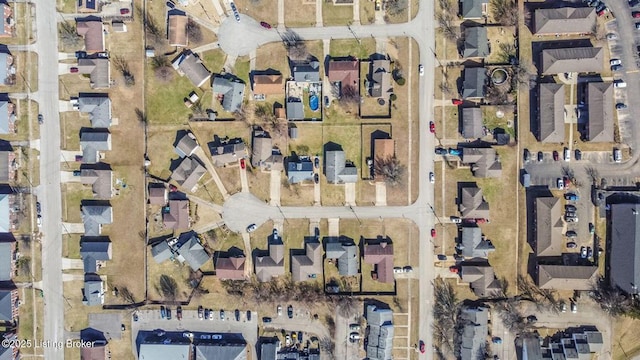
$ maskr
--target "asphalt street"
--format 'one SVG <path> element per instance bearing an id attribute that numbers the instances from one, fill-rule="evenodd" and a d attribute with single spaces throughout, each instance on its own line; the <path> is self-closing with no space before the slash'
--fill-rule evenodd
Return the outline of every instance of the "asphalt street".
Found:
<path id="1" fill-rule="evenodd" d="M 62 271 L 61 196 L 60 157 L 60 131 L 58 107 L 59 92 L 58 83 L 58 33 L 56 25 L 57 10 L 55 1 L 40 1 L 35 5 L 37 40 L 35 45 L 38 56 L 38 90 L 36 98 L 39 104 L 39 110 L 45 120 L 41 126 L 40 153 L 40 185 L 36 191 L 43 210 L 42 241 L 42 279 L 44 299 L 44 341 L 64 342 L 64 313 Z M 44 359 L 64 359 L 64 349 L 44 348 Z"/>

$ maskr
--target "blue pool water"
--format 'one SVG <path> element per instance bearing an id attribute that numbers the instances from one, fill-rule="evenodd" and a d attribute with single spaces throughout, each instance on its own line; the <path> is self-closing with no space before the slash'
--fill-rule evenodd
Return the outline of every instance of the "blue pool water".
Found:
<path id="1" fill-rule="evenodd" d="M 311 110 L 313 111 L 317 111 L 319 107 L 319 100 L 317 95 L 311 95 L 309 99 L 309 105 Z"/>

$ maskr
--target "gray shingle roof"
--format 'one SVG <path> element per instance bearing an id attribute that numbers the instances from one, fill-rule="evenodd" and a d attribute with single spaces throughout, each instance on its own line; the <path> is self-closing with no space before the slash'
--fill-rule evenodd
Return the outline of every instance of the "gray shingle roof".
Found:
<path id="1" fill-rule="evenodd" d="M 14 123 L 15 119 L 15 115 L 13 113 L 13 109 L 10 113 L 10 107 L 13 108 L 13 105 L 8 101 L 0 101 L 0 133 L 7 134 L 11 132 L 10 125 Z M 2 64 L 1 60 L 0 64 Z"/>
<path id="2" fill-rule="evenodd" d="M 630 294 L 638 293 L 640 285 L 640 216 L 640 204 L 623 203 L 621 204 L 611 204 L 610 216 L 611 218 L 611 249 L 610 258 L 615 260 L 610 263 L 610 271 L 609 275 L 611 284 Z"/>
<path id="3" fill-rule="evenodd" d="M 287 164 L 287 169 L 288 181 L 293 184 L 298 183 L 305 181 L 312 181 L 314 176 L 314 167 L 312 161 L 309 159 L 298 159 L 298 162 L 290 161 Z"/>
<path id="4" fill-rule="evenodd" d="M 185 50 L 172 61 L 172 66 L 181 73 L 187 76 L 188 79 L 197 87 L 204 85 L 207 80 L 211 77 L 211 73 L 207 69 L 197 55 L 191 52 L 191 50 Z"/>
<path id="5" fill-rule="evenodd" d="M 166 241 L 162 241 L 152 246 L 151 251 L 152 255 L 154 259 L 157 263 L 161 263 L 165 261 L 170 259 L 173 254 L 171 248 Z"/>
<path id="6" fill-rule="evenodd" d="M 0 281 L 10 281 L 13 277 L 13 269 L 14 257 L 15 241 L 4 241 L 4 240 L 0 242 Z"/>
<path id="7" fill-rule="evenodd" d="M 535 34 L 554 34 L 577 33 L 592 33 L 596 20 L 596 15 L 595 8 L 587 7 L 580 7 L 576 8 L 566 7 L 560 8 L 536 9 L 534 17 L 535 23 Z"/>
<path id="8" fill-rule="evenodd" d="M 539 118 L 538 125 L 538 139 L 542 142 L 548 142 L 559 143 L 564 142 L 565 133 L 564 114 L 564 107 L 565 95 L 564 84 L 548 83 L 539 84 L 538 93 Z"/>
<path id="9" fill-rule="evenodd" d="M 461 189 L 461 198 L 459 206 L 459 210 L 463 218 L 480 218 L 489 219 L 489 203 L 484 199 L 482 189 L 476 186 L 467 186 L 462 188 Z"/>
<path id="10" fill-rule="evenodd" d="M 316 237 L 305 237 L 305 253 L 300 255 L 292 255 L 291 258 L 292 279 L 295 281 L 305 281 L 311 279 L 312 276 L 319 277 L 322 273 L 323 269 L 322 252 L 322 246 Z"/>
<path id="11" fill-rule="evenodd" d="M 109 128 L 112 122 L 111 113 L 111 102 L 107 94 L 80 94 L 78 100 L 79 111 L 82 112 L 89 113 L 89 118 L 93 128 Z"/>
<path id="12" fill-rule="evenodd" d="M 497 177 L 501 176 L 502 165 L 501 164 L 494 148 L 469 148 L 463 147 L 462 162 L 466 164 L 471 164 L 471 170 L 474 176 L 483 178 L 488 177 Z"/>
<path id="13" fill-rule="evenodd" d="M 465 29 L 464 49 L 463 53 L 463 57 L 467 58 L 478 57 L 485 57 L 489 55 L 489 45 L 487 37 L 487 29 L 484 27 L 470 27 Z"/>
<path id="14" fill-rule="evenodd" d="M 300 99 L 296 98 L 288 98 L 286 105 L 286 113 L 287 119 L 292 120 L 300 120 L 304 119 L 304 108 L 303 104 Z"/>
<path id="15" fill-rule="evenodd" d="M 604 50 L 600 47 L 576 47 L 572 48 L 546 49 L 541 52 L 541 73 L 544 75 L 553 75 L 568 72 L 576 72 L 580 73 L 593 72 L 602 72 L 604 64 Z"/>
<path id="16" fill-rule="evenodd" d="M 96 129 L 92 131 L 82 131 L 80 137 L 80 143 L 83 153 L 83 163 L 88 164 L 94 164 L 98 162 L 99 158 L 99 152 L 111 150 L 111 134 L 105 129 Z"/>
<path id="17" fill-rule="evenodd" d="M 394 334 L 393 313 L 390 309 L 386 309 L 378 308 L 373 305 L 367 305 L 366 314 L 367 323 L 369 330 L 367 340 L 366 355 L 369 360 L 388 360 L 392 359 L 393 341 Z"/>
<path id="18" fill-rule="evenodd" d="M 483 125 L 482 110 L 478 106 L 473 108 L 462 108 L 462 129 L 461 133 L 465 139 L 477 139 L 483 137 Z"/>
<path id="19" fill-rule="evenodd" d="M 104 302 L 104 288 L 102 280 L 98 277 L 86 277 L 84 282 L 83 297 L 83 303 L 88 306 L 102 305 Z"/>
<path id="20" fill-rule="evenodd" d="M 535 199 L 535 213 L 536 219 L 535 224 L 535 251 L 537 256 L 558 256 L 561 254 L 562 242 L 562 237 L 563 223 L 561 217 L 561 203 L 558 198 L 552 197 L 545 197 Z"/>
<path id="21" fill-rule="evenodd" d="M 191 156 L 199 147 L 194 135 L 190 132 L 185 132 L 185 134 L 180 138 L 176 144 L 175 149 L 176 153 L 181 157 Z"/>
<path id="22" fill-rule="evenodd" d="M 351 239 L 340 237 L 342 238 L 330 239 L 327 240 L 326 249 L 326 259 L 336 259 L 340 276 L 350 276 L 358 274 L 358 248 Z"/>
<path id="23" fill-rule="evenodd" d="M 462 17 L 465 19 L 477 19 L 482 18 L 486 11 L 486 7 L 488 4 L 488 0 L 461 0 L 462 4 Z"/>
<path id="24" fill-rule="evenodd" d="M 357 168 L 351 163 L 347 164 L 344 151 L 338 150 L 340 151 L 326 151 L 325 156 L 325 172 L 328 182 L 332 184 L 354 183 L 357 182 Z"/>
<path id="25" fill-rule="evenodd" d="M 5 321 L 10 322 L 14 320 L 13 313 L 14 315 L 14 309 L 15 305 L 13 297 L 13 290 L 0 290 L 0 321 Z"/>
<path id="26" fill-rule="evenodd" d="M 537 270 L 538 271 L 537 284 L 541 289 L 570 290 L 588 290 L 592 289 L 598 275 L 598 268 L 594 266 L 576 266 L 554 265 L 538 265 Z"/>
<path id="27" fill-rule="evenodd" d="M 195 233 L 185 233 L 179 238 L 177 246 L 178 260 L 181 257 L 188 263 L 192 270 L 196 271 L 206 263 L 210 258 L 209 254 L 205 250 L 200 241 Z"/>
<path id="28" fill-rule="evenodd" d="M 0 194 L 0 232 L 4 233 L 8 233 L 12 231 L 10 217 L 10 194 Z"/>
<path id="29" fill-rule="evenodd" d="M 83 260 L 85 273 L 95 273 L 97 270 L 97 266 L 96 261 L 102 261 L 111 260 L 112 252 L 111 242 L 106 238 L 98 238 L 97 241 L 90 240 L 88 241 L 83 239 L 81 244 L 80 255 Z"/>
<path id="30" fill-rule="evenodd" d="M 87 205 L 85 204 L 82 208 L 82 217 L 84 225 L 85 231 L 85 236 L 99 236 L 101 231 L 101 226 L 107 224 L 111 224 L 113 220 L 112 210 L 111 206 L 107 205 Z"/>
<path id="31" fill-rule="evenodd" d="M 190 360 L 191 348 L 191 343 L 177 343 L 173 342 L 165 343 L 143 343 L 140 345 L 138 359 L 141 360 Z"/>
<path id="32" fill-rule="evenodd" d="M 317 61 L 306 61 L 302 62 L 298 62 L 294 63 L 292 71 L 295 82 L 316 82 L 320 81 L 320 71 L 319 67 L 320 63 Z"/>
<path id="33" fill-rule="evenodd" d="M 203 177 L 207 170 L 200 164 L 199 160 L 195 157 L 185 157 L 180 163 L 176 169 L 172 172 L 171 178 L 186 189 L 190 191 L 196 186 L 199 180 Z"/>
<path id="34" fill-rule="evenodd" d="M 90 168 L 84 166 L 81 170 L 81 182 L 84 184 L 92 185 L 92 189 L 94 198 L 101 199 L 111 199 L 113 192 L 113 174 L 111 169 L 107 168 L 94 167 Z"/>
<path id="35" fill-rule="evenodd" d="M 238 344 L 218 343 L 214 344 L 202 343 L 198 343 L 195 347 L 195 360 L 217 360 L 221 359 L 230 360 L 247 360 L 246 344 Z"/>
<path id="36" fill-rule="evenodd" d="M 110 76 L 109 59 L 101 58 L 96 58 L 90 59 L 86 58 L 78 59 L 78 68 L 80 74 L 89 74 L 90 78 L 91 88 L 108 88 L 110 84 Z"/>
<path id="37" fill-rule="evenodd" d="M 214 97 L 218 95 L 222 95 L 222 106 L 226 111 L 231 112 L 239 111 L 243 103 L 245 85 L 240 79 L 230 80 L 229 78 L 216 75 L 213 80 L 212 88 L 213 88 Z"/>
<path id="38" fill-rule="evenodd" d="M 10 75 L 10 67 L 8 62 L 11 57 L 12 59 L 12 57 L 9 53 L 1 52 L 0 53 L 0 83 L 4 83 L 5 79 Z"/>
<path id="39" fill-rule="evenodd" d="M 500 283 L 495 276 L 494 269 L 491 267 L 486 259 L 473 259 L 468 262 L 463 262 L 460 266 L 460 273 L 462 281 L 470 283 L 470 287 L 478 297 L 485 297 L 494 295 L 498 291 L 500 290 Z"/>
<path id="40" fill-rule="evenodd" d="M 239 159 L 244 158 L 248 156 L 248 152 L 246 146 L 242 140 L 243 139 L 236 138 L 221 144 L 212 144 L 210 147 L 210 151 L 214 165 L 220 167 L 232 163 L 237 163 Z"/>
<path id="41" fill-rule="evenodd" d="M 588 110 L 587 133 L 587 139 L 592 142 L 613 142 L 614 138 L 614 129 L 613 109 L 614 111 L 613 87 L 613 83 L 595 82 L 588 82 L 586 92 Z"/>
<path id="42" fill-rule="evenodd" d="M 488 257 L 489 253 L 495 251 L 495 248 L 491 242 L 491 241 L 483 239 L 482 230 L 478 227 L 462 227 L 461 233 L 462 255 L 466 257 Z"/>
<path id="43" fill-rule="evenodd" d="M 465 99 L 484 98 L 485 94 L 485 85 L 487 81 L 487 76 L 485 68 L 465 68 L 464 73 L 463 92 L 462 97 Z"/>
<path id="44" fill-rule="evenodd" d="M 465 308 L 461 310 L 459 320 L 463 325 L 460 348 L 460 358 L 463 360 L 474 360 L 478 359 L 480 354 L 484 355 L 485 344 L 488 333 L 488 309 L 483 307 L 478 308 Z"/>
<path id="45" fill-rule="evenodd" d="M 369 90 L 372 97 L 382 97 L 387 98 L 393 92 L 391 78 L 392 77 L 391 70 L 391 61 L 386 59 L 379 59 L 371 61 L 370 72 L 370 86 Z"/>
<path id="46" fill-rule="evenodd" d="M 253 133 L 252 154 L 251 161 L 252 166 L 261 168 L 265 170 L 283 170 L 283 158 L 278 149 L 273 148 L 273 144 L 272 139 L 266 131 L 260 130 L 255 130 Z"/>

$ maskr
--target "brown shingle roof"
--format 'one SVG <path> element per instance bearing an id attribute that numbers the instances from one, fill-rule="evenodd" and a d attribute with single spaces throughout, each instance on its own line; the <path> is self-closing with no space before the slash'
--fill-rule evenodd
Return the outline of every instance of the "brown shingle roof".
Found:
<path id="1" fill-rule="evenodd" d="M 169 212 L 163 214 L 163 222 L 166 227 L 172 229 L 188 229 L 190 225 L 189 218 L 189 200 L 169 200 Z"/>
<path id="2" fill-rule="evenodd" d="M 165 205 L 167 201 L 167 191 L 166 187 L 162 184 L 149 184 L 149 189 L 148 187 L 149 194 L 148 196 L 149 204 L 156 205 Z"/>
<path id="3" fill-rule="evenodd" d="M 588 111 L 587 134 L 587 139 L 592 142 L 613 142 L 614 138 L 613 99 L 613 87 L 612 83 L 596 82 L 590 82 L 587 86 L 586 92 Z"/>
<path id="4" fill-rule="evenodd" d="M 81 360 L 102 360 L 106 359 L 106 347 L 103 345 L 96 344 L 95 341 L 91 347 L 81 347 Z"/>
<path id="5" fill-rule="evenodd" d="M 101 21 L 78 21 L 76 25 L 77 25 L 77 31 L 78 35 L 84 37 L 85 47 L 86 52 L 102 52 L 105 50 L 104 46 L 103 25 Z"/>
<path id="6" fill-rule="evenodd" d="M 576 47 L 572 48 L 546 49 L 541 52 L 541 61 L 542 67 L 540 72 L 544 75 L 552 75 L 567 72 L 577 72 L 581 73 L 592 72 L 602 72 L 604 65 L 604 50 L 600 47 Z"/>
<path id="7" fill-rule="evenodd" d="M 538 139 L 542 142 L 552 142 L 557 143 L 564 142 L 565 133 L 564 118 L 564 85 L 553 83 L 543 83 L 539 85 L 538 106 L 539 104 Z"/>
<path id="8" fill-rule="evenodd" d="M 273 95 L 279 95 L 284 93 L 284 85 L 283 76 L 280 74 L 274 74 L 268 75 L 261 74 L 253 76 L 253 81 L 252 86 L 254 94 Z"/>
<path id="9" fill-rule="evenodd" d="M 392 244 L 385 241 L 377 243 L 366 244 L 364 248 L 364 262 L 375 265 L 375 272 L 376 272 L 378 281 L 384 283 L 393 283 L 394 279 L 393 272 L 393 255 L 394 253 Z"/>
<path id="10" fill-rule="evenodd" d="M 535 10 L 535 34 L 556 34 L 579 33 L 592 33 L 596 20 L 595 8 L 585 7 L 572 8 L 568 7 L 561 8 L 539 9 Z"/>
<path id="11" fill-rule="evenodd" d="M 561 217 L 561 203 L 558 198 L 552 197 L 545 197 L 543 198 L 537 198 L 535 202 L 535 216 L 536 222 L 535 244 L 534 249 L 537 256 L 559 256 L 561 253 L 563 223 Z"/>
<path id="12" fill-rule="evenodd" d="M 542 289 L 569 290 L 591 290 L 598 276 L 598 268 L 594 266 L 575 266 L 553 265 L 538 265 L 538 272 L 537 285 Z"/>
<path id="13" fill-rule="evenodd" d="M 216 262 L 216 274 L 220 279 L 239 280 L 244 279 L 244 270 L 246 259 L 243 255 L 238 257 L 219 257 Z"/>
<path id="14" fill-rule="evenodd" d="M 459 210 L 463 218 L 478 218 L 489 219 L 489 204 L 484 200 L 482 189 L 476 186 L 474 187 L 465 187 L 461 189 L 461 200 L 459 206 Z"/>
<path id="15" fill-rule="evenodd" d="M 344 87 L 345 85 L 358 86 L 359 76 L 359 64 L 358 60 L 331 60 L 329 63 L 328 75 L 330 82 L 341 82 L 341 87 Z"/>
<path id="16" fill-rule="evenodd" d="M 188 21 L 188 17 L 184 15 L 178 14 L 169 15 L 168 24 L 168 35 L 167 33 L 168 41 L 170 46 L 187 46 L 188 42 L 186 30 L 186 26 Z"/>

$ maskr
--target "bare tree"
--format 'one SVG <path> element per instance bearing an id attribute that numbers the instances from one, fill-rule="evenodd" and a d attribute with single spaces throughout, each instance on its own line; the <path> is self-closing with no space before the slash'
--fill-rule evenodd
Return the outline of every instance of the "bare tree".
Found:
<path id="1" fill-rule="evenodd" d="M 597 303 L 598 303 L 603 311 L 612 316 L 619 316 L 628 313 L 632 307 L 632 301 L 618 289 L 609 285 L 604 278 L 600 277 L 592 286 L 592 289 L 589 293 L 590 297 Z"/>
<path id="2" fill-rule="evenodd" d="M 441 278 L 436 278 L 433 283 L 434 291 L 434 303 L 433 307 L 434 325 L 434 340 L 437 347 L 446 353 L 452 354 L 454 351 L 454 345 L 453 341 L 457 318 L 458 308 L 458 300 L 453 286 L 448 282 Z"/>
<path id="3" fill-rule="evenodd" d="M 504 63 L 509 63 L 510 60 L 516 56 L 516 49 L 513 43 L 509 42 L 501 42 L 499 45 L 499 55 L 498 53 L 499 62 Z"/>
<path id="4" fill-rule="evenodd" d="M 361 98 L 359 91 L 357 87 L 353 85 L 345 85 L 341 87 L 341 92 L 339 101 L 344 104 L 357 104 L 360 102 Z"/>
<path id="5" fill-rule="evenodd" d="M 61 40 L 65 46 L 73 47 L 79 45 L 81 41 L 81 37 L 77 33 L 75 24 L 68 21 L 62 21 L 59 26 L 59 35 Z"/>
<path id="6" fill-rule="evenodd" d="M 533 89 L 537 84 L 537 79 L 535 67 L 533 65 L 529 60 L 523 59 L 516 64 L 512 68 L 512 75 L 516 84 L 519 86 L 528 86 L 529 89 Z"/>
<path id="7" fill-rule="evenodd" d="M 281 35 L 282 40 L 286 49 L 287 49 L 289 57 L 293 60 L 303 60 L 309 58 L 309 53 L 306 47 L 305 43 L 297 33 L 291 30 L 288 30 Z"/>
<path id="8" fill-rule="evenodd" d="M 162 45 L 165 40 L 164 30 L 162 29 L 148 11 L 144 12 L 140 6 L 136 6 L 136 10 L 140 18 L 143 18 L 145 33 L 148 43 L 153 46 L 158 46 Z"/>
<path id="9" fill-rule="evenodd" d="M 513 0 L 490 0 L 490 6 L 493 17 L 502 23 L 503 25 L 512 26 L 516 25 L 518 20 L 518 8 L 516 2 Z"/>
<path id="10" fill-rule="evenodd" d="M 159 283 L 159 291 L 167 301 L 175 301 L 177 296 L 178 286 L 177 282 L 171 277 L 164 274 L 160 276 Z"/>
<path id="11" fill-rule="evenodd" d="M 596 184 L 600 178 L 598 170 L 596 168 L 589 166 L 584 169 L 591 180 L 593 184 Z"/>
<path id="12" fill-rule="evenodd" d="M 155 69 L 154 72 L 155 76 L 157 80 L 164 83 L 167 83 L 171 82 L 174 78 L 175 73 L 174 72 L 172 68 L 167 66 L 166 66 Z"/>
<path id="13" fill-rule="evenodd" d="M 321 339 L 320 338 L 319 345 L 320 349 L 325 352 L 330 359 L 334 359 L 335 344 L 332 338 L 325 337 Z"/>
<path id="14" fill-rule="evenodd" d="M 186 31 L 189 41 L 197 44 L 202 42 L 203 38 L 202 31 L 200 25 L 191 18 L 189 18 L 187 22 L 186 29 Z"/>
<path id="15" fill-rule="evenodd" d="M 387 14 L 387 15 L 394 16 L 402 14 L 408 7 L 408 0 L 390 0 L 392 1 L 388 1 L 386 10 Z"/>
<path id="16" fill-rule="evenodd" d="M 136 301 L 134 296 L 126 286 L 120 288 L 118 293 L 121 298 L 127 303 L 132 304 L 136 303 Z"/>
<path id="17" fill-rule="evenodd" d="M 135 77 L 131 72 L 127 61 L 121 56 L 115 56 L 112 58 L 112 62 L 115 68 L 121 73 L 124 79 L 126 86 L 131 86 L 135 85 Z"/>
<path id="18" fill-rule="evenodd" d="M 374 161 L 374 172 L 376 176 L 381 176 L 387 184 L 391 186 L 395 186 L 401 181 L 404 176 L 405 172 L 405 167 L 400 163 L 399 159 L 395 156 L 389 156 L 384 158 L 380 157 L 376 157 Z"/>
<path id="19" fill-rule="evenodd" d="M 485 102 L 496 105 L 507 104 L 508 102 L 508 98 L 507 87 L 501 86 L 492 85 L 487 87 L 485 94 Z"/>

